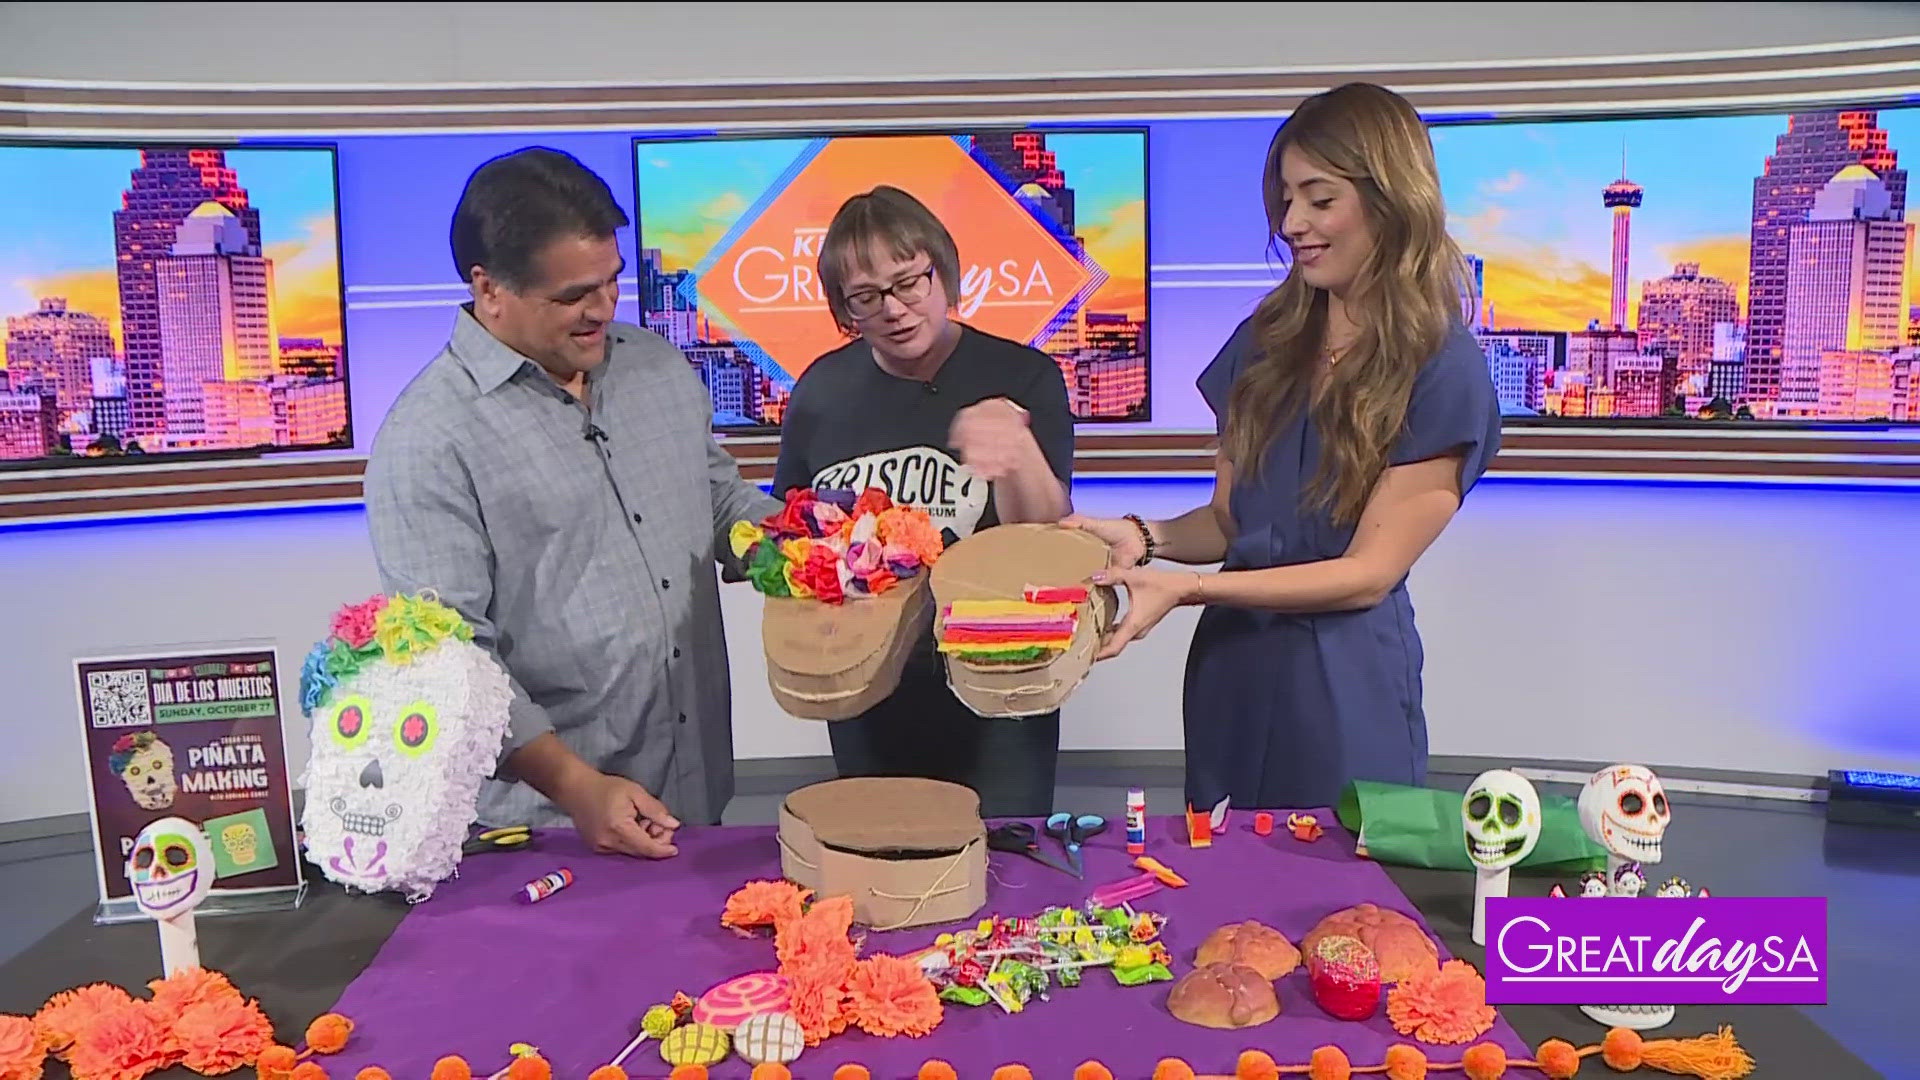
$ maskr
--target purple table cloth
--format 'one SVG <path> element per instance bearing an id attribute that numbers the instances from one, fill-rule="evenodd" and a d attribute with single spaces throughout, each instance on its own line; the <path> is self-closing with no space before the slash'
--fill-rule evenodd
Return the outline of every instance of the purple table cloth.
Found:
<path id="1" fill-rule="evenodd" d="M 734 976 L 777 967 L 771 935 L 746 940 L 718 924 L 727 896 L 748 880 L 779 878 L 777 843 L 769 826 L 682 829 L 675 859 L 657 862 L 591 854 L 571 832 L 541 834 L 534 849 L 469 857 L 431 899 L 412 910 L 336 1006 L 358 1025 L 347 1051 L 323 1062 L 336 1079 L 376 1064 L 402 1080 L 424 1079 L 439 1056 L 461 1054 L 482 1078 L 506 1065 L 511 1042 L 530 1042 L 552 1063 L 556 1080 L 581 1080 L 627 1045 L 645 1008 L 684 990 L 691 998 Z M 1332 1019 L 1312 1001 L 1304 964 L 1278 983 L 1281 1017 L 1261 1027 L 1226 1032 L 1183 1024 L 1164 1010 L 1170 982 L 1125 989 L 1101 969 L 1014 1014 L 947 1003 L 941 1026 L 924 1038 L 876 1038 L 854 1029 L 807 1050 L 792 1067 L 796 1080 L 828 1080 L 837 1065 L 859 1061 L 879 1080 L 910 1080 L 929 1057 L 951 1062 L 962 1080 L 985 1080 L 1001 1064 L 1024 1062 L 1039 1080 L 1064 1080 L 1080 1062 L 1098 1058 L 1121 1080 L 1146 1080 L 1161 1057 L 1182 1057 L 1198 1071 L 1230 1074 L 1239 1052 L 1257 1047 L 1284 1064 L 1305 1064 L 1316 1046 L 1338 1044 L 1356 1066 L 1377 1065 L 1397 1036 L 1382 1010 L 1362 1024 Z M 1298 943 L 1320 917 L 1368 901 L 1426 922 L 1378 865 L 1355 856 L 1353 840 L 1326 808 L 1316 810 L 1327 834 L 1312 844 L 1294 840 L 1280 824 L 1268 838 L 1252 833 L 1252 812 L 1236 811 L 1227 831 L 1202 851 L 1188 847 L 1181 817 L 1151 819 L 1148 850 L 1191 883 L 1135 901 L 1136 909 L 1163 912 L 1176 977 L 1190 970 L 1198 943 L 1221 924 L 1256 919 Z M 1053 905 L 1081 905 L 1094 887 L 1135 874 L 1118 817 L 1086 846 L 1084 882 L 1011 853 L 992 852 L 986 914 L 1025 915 Z M 860 953 L 907 954 L 962 923 L 868 934 Z M 535 905 L 518 899 L 524 884 L 562 866 L 572 871 L 575 883 Z M 647 1040 L 624 1064 L 635 1079 L 667 1076 L 656 1041 Z M 1530 1057 L 1531 1050 L 1502 1018 L 1486 1036 L 1513 1057 Z M 716 1080 L 742 1080 L 750 1070 L 737 1056 L 711 1069 Z M 1419 1046 L 1436 1062 L 1456 1062 L 1465 1046 Z"/>

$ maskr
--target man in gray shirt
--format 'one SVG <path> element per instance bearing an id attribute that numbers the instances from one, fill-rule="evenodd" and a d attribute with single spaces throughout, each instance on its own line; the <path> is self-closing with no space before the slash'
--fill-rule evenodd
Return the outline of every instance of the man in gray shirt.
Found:
<path id="1" fill-rule="evenodd" d="M 711 437 L 711 400 L 683 354 L 651 332 L 613 320 L 623 262 L 615 234 L 629 222 L 603 180 L 568 155 L 535 147 L 494 159 L 472 174 L 452 219 L 451 252 L 474 298 L 457 312 L 449 345 L 400 394 L 378 433 L 366 472 L 365 495 L 377 563 L 387 593 L 430 591 L 461 613 L 513 678 L 510 733 L 500 766 L 481 794 L 480 817 L 487 824 L 572 824 L 596 849 L 652 857 L 672 856 L 679 822 L 716 823 L 733 791 L 729 674 L 714 562 L 730 555 L 726 537 L 735 520 L 763 518 L 781 505 L 741 477 L 732 457 Z"/>

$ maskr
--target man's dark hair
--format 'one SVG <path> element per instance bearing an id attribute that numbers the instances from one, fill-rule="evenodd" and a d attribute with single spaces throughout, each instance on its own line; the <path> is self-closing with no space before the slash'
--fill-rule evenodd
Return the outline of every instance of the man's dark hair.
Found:
<path id="1" fill-rule="evenodd" d="M 453 216 L 450 233 L 452 255 L 462 281 L 471 282 L 472 267 L 479 266 L 508 288 L 519 292 L 533 284 L 535 255 L 550 241 L 574 237 L 609 238 L 630 222 L 603 179 L 566 153 L 543 147 L 531 147 L 493 158 L 471 174 Z"/>

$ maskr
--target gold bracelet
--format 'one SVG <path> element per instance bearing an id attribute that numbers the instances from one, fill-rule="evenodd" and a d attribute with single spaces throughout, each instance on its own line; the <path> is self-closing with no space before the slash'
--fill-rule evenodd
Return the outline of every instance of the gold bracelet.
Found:
<path id="1" fill-rule="evenodd" d="M 1194 598 L 1197 603 L 1205 604 L 1204 584 L 1204 577 L 1200 572 L 1194 571 L 1196 582 L 1196 586 L 1194 594 Z"/>

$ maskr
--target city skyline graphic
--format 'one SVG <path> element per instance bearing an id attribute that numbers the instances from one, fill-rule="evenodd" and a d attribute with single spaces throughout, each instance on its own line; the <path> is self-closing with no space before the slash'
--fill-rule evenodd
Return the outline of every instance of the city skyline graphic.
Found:
<path id="1" fill-rule="evenodd" d="M 1481 304 L 1470 315 L 1507 415 L 1516 417 L 1737 419 L 1807 423 L 1920 423 L 1920 245 L 1913 240 L 1920 211 L 1908 197 L 1908 173 L 1920 151 L 1920 107 L 1837 109 L 1753 116 L 1437 125 L 1431 129 L 1452 231 L 1482 284 Z"/>
<path id="2" fill-rule="evenodd" d="M 1078 420 L 1146 420 L 1148 413 L 1145 133 L 1132 131 L 990 131 L 924 135 L 642 140 L 634 144 L 638 213 L 640 309 L 647 326 L 683 349 L 709 389 L 717 428 L 777 428 L 795 379 L 814 358 L 844 343 L 819 292 L 814 265 L 825 226 L 846 197 L 891 182 L 924 201 L 956 237 L 963 277 L 958 317 L 980 329 L 1034 345 L 1053 356 Z"/>
<path id="3" fill-rule="evenodd" d="M 5 316 L 4 350 L 0 350 L 0 460 L 14 466 L 86 458 L 350 445 L 333 154 L 323 147 L 240 150 L 179 146 L 140 148 L 0 145 L 0 314 Z"/>

